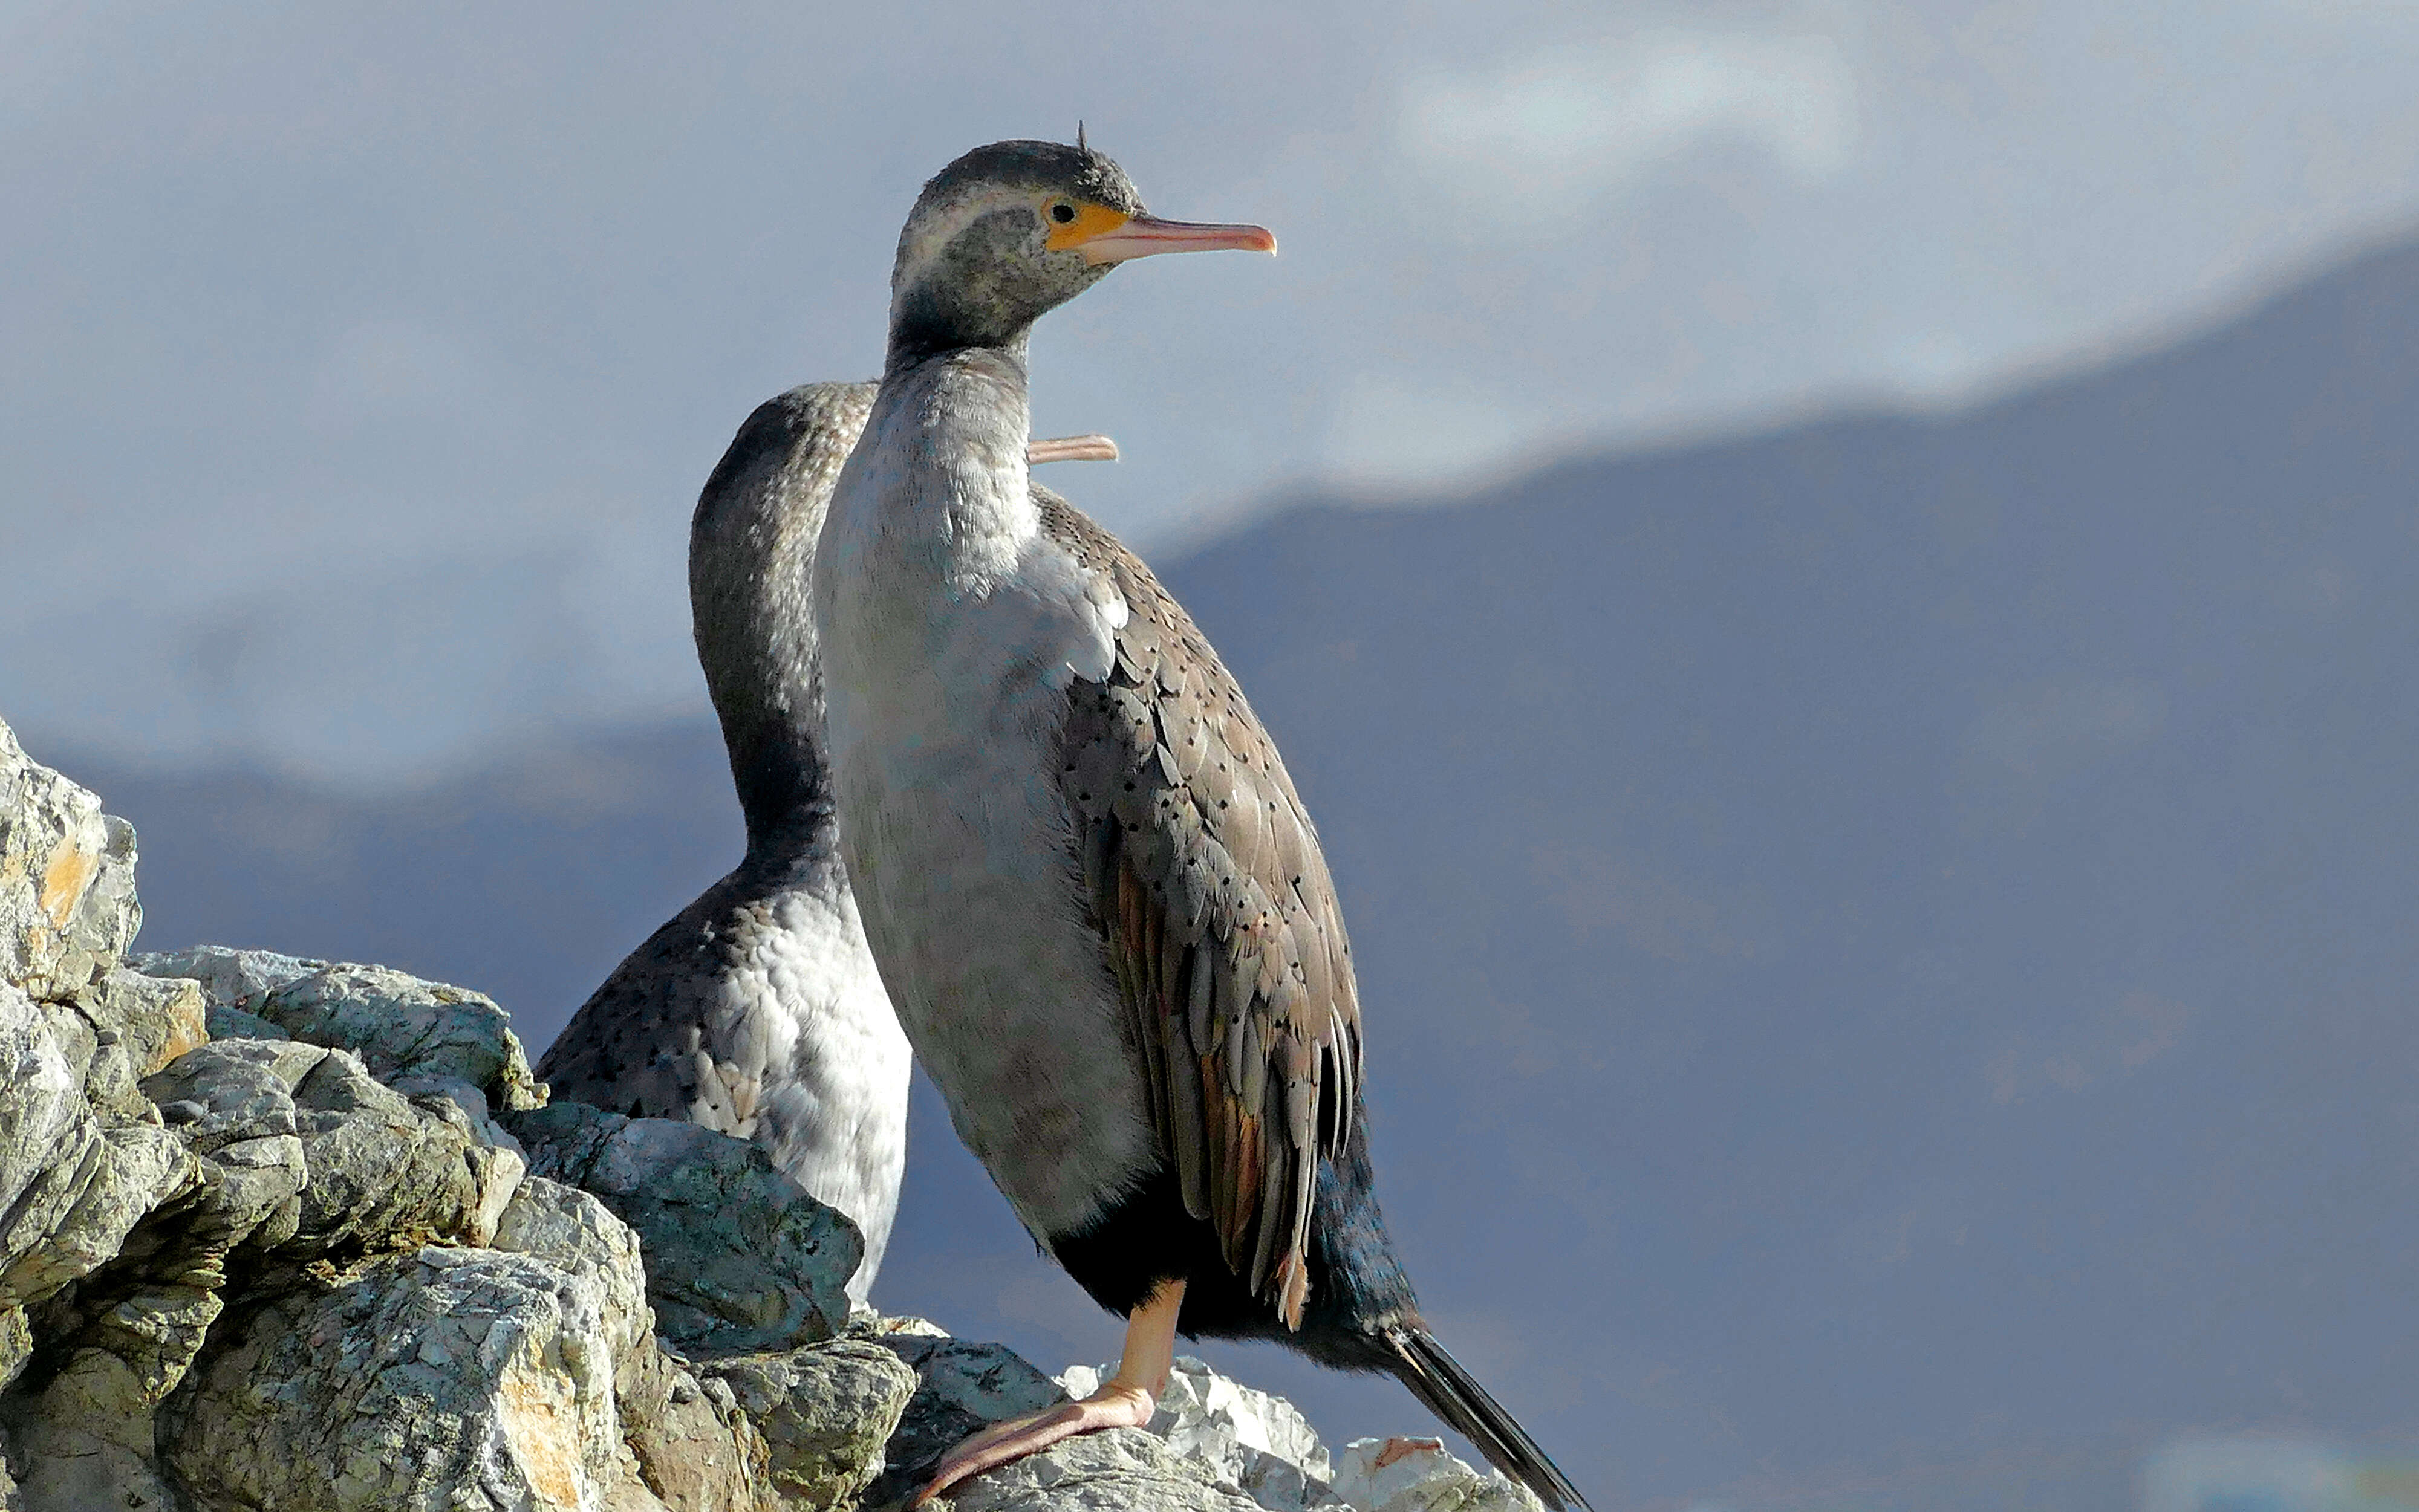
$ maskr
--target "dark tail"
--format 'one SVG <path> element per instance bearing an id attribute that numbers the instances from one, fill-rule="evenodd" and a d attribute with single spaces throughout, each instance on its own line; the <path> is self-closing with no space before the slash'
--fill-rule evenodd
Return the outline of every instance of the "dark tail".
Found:
<path id="1" fill-rule="evenodd" d="M 1472 1443 L 1498 1470 L 1531 1489 L 1549 1509 L 1593 1512 L 1583 1496 L 1516 1420 L 1461 1367 L 1435 1337 L 1420 1328 L 1393 1328 L 1384 1335 L 1398 1358 L 1391 1364 L 1394 1374 L 1442 1421 Z"/>

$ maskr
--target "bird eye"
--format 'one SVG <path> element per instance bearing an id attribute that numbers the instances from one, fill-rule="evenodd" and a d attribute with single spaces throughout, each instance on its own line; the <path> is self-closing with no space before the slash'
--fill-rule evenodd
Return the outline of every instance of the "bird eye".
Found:
<path id="1" fill-rule="evenodd" d="M 1063 225 L 1073 222 L 1077 217 L 1077 213 L 1073 206 L 1064 201 L 1053 203 L 1049 210 L 1051 218 L 1056 222 Z"/>

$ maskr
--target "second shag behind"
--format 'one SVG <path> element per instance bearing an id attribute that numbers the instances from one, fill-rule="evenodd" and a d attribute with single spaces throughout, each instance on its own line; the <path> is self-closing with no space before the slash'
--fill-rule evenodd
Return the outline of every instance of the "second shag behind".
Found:
<path id="1" fill-rule="evenodd" d="M 910 1052 L 876 975 L 840 856 L 823 739 L 822 672 L 807 598 L 809 574 L 834 484 L 872 408 L 876 384 L 808 384 L 769 400 L 747 419 L 704 487 L 692 518 L 688 568 L 696 643 L 747 827 L 742 863 L 631 952 L 570 1020 L 538 1066 L 557 1095 L 633 1116 L 683 1120 L 759 1143 L 778 1168 L 856 1224 L 865 1248 L 846 1291 L 861 1307 L 881 1267 L 900 1199 L 907 1123 Z M 1031 462 L 1114 459 L 1117 448 L 1104 436 L 1082 435 L 1032 442 Z"/>
<path id="2" fill-rule="evenodd" d="M 1129 1329 L 1119 1372 L 1092 1397 L 984 1432 L 951 1452 L 925 1494 L 1081 1431 L 1148 1422 L 1178 1334 L 1271 1338 L 1336 1368 L 1391 1371 L 1497 1465 L 1557 1507 L 1586 1504 L 1534 1441 L 1430 1336 L 1373 1199 L 1362 1088 L 1362 1022 L 1342 918 L 1312 827 L 1275 750 L 1216 654 L 1144 565 L 1097 525 L 1028 482 L 1026 353 L 1033 322 L 1125 261 L 1160 252 L 1275 249 L 1260 227 L 1177 223 L 1148 217 L 1123 171 L 1084 146 L 1011 141 L 971 151 L 927 183 L 902 232 L 895 266 L 886 368 L 872 416 L 836 488 L 814 573 L 834 791 L 848 868 L 884 985 L 958 1129 L 1038 1242 Z"/>

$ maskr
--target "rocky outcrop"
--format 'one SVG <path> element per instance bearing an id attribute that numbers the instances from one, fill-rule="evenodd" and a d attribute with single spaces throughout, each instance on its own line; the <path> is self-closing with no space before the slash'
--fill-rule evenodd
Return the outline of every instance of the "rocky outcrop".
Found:
<path id="1" fill-rule="evenodd" d="M 855 1227 L 778 1172 L 756 1146 L 692 1126 L 548 1103 L 501 1008 L 483 995 L 381 968 L 207 946 L 127 959 L 138 921 L 134 833 L 75 784 L 30 761 L 0 724 L 0 1512 L 78 1512 L 103 1506 L 167 1512 L 773 1512 L 905 1506 L 946 1447 L 978 1428 L 1091 1388 L 1095 1371 L 1052 1380 L 1002 1347 L 953 1339 L 922 1320 L 850 1317 L 844 1285 L 862 1251 Z M 1362 1441 L 1330 1457 L 1292 1407 L 1182 1360 L 1151 1428 L 1084 1437 L 959 1489 L 959 1509 L 1124 1508 L 1293 1512 L 1348 1504 L 1369 1512 L 1514 1512 L 1534 1502 L 1416 1441 Z"/>
<path id="2" fill-rule="evenodd" d="M 639 1233 L 646 1252 L 659 1330 L 688 1352 L 713 1354 L 783 1349 L 830 1338 L 848 1321 L 851 1308 L 842 1284 L 861 1260 L 863 1240 L 852 1222 L 774 1168 L 762 1147 L 683 1122 L 630 1118 L 566 1103 L 503 1119 L 537 1172 L 592 1191 Z"/>

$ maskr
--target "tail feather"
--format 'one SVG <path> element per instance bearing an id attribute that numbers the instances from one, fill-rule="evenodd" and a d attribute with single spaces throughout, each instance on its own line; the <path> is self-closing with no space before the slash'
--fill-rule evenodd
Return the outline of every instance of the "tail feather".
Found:
<path id="1" fill-rule="evenodd" d="M 1497 1470 L 1529 1487 L 1550 1509 L 1592 1512 L 1589 1504 L 1524 1428 L 1464 1369 L 1433 1336 L 1418 1328 L 1393 1328 L 1384 1335 L 1395 1352 L 1393 1372 L 1442 1421 L 1472 1443 Z"/>

